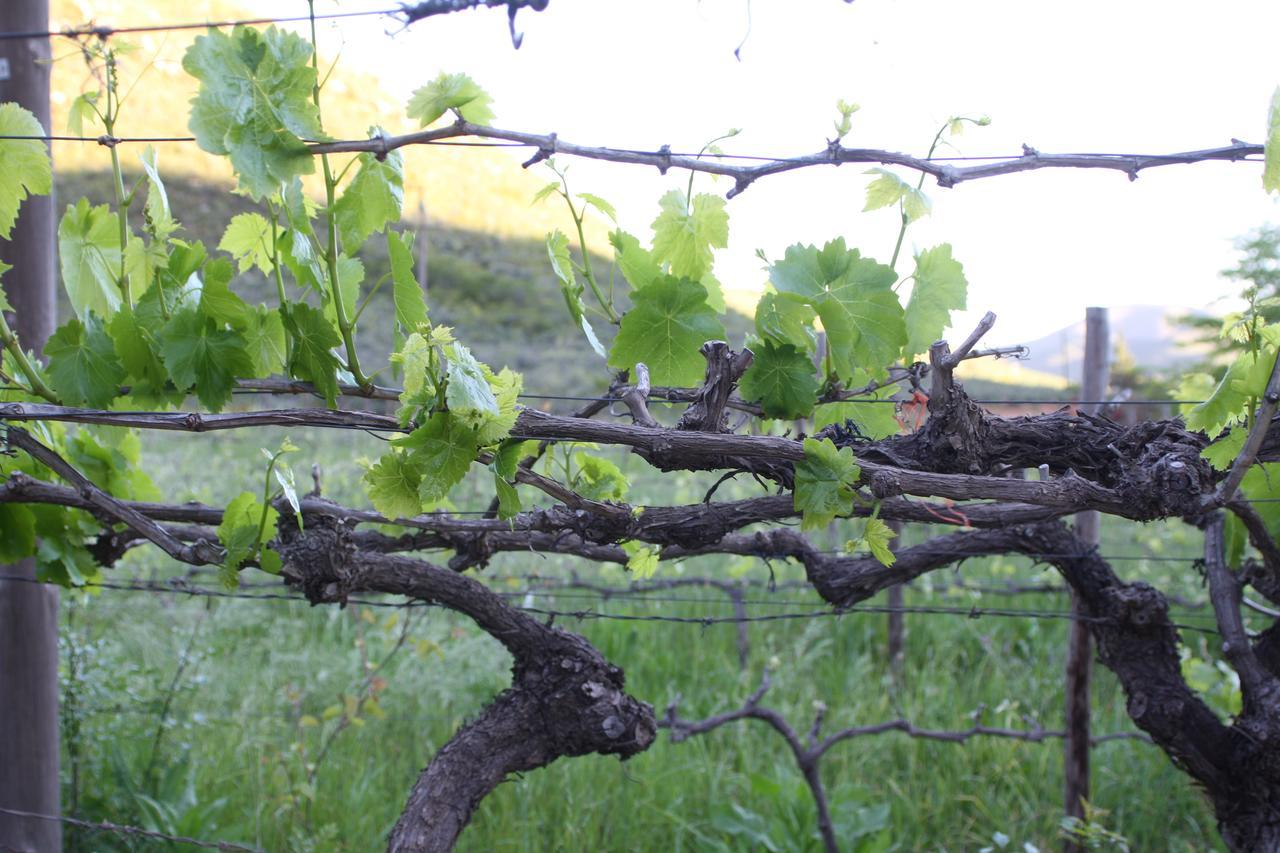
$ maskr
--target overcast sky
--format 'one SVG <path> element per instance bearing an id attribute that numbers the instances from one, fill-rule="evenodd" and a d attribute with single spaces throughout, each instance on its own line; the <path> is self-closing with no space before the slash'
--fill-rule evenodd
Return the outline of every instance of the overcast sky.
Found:
<path id="1" fill-rule="evenodd" d="M 985 0 L 753 0 L 551 0 L 548 11 L 518 15 L 525 45 L 512 50 L 504 10 L 478 10 L 425 21 L 388 39 L 389 22 L 365 18 L 323 28 L 329 48 L 341 41 L 344 61 L 381 74 L 388 89 L 403 96 L 441 71 L 466 71 L 492 94 L 499 127 L 557 134 L 578 143 L 689 151 L 734 126 L 744 131 L 724 146 L 731 153 L 783 156 L 820 150 L 831 132 L 838 97 L 862 104 L 846 144 L 924 153 L 938 125 L 952 114 L 990 115 L 990 127 L 969 129 L 955 142 L 962 155 L 1017 154 L 1024 142 L 1044 152 L 1169 152 L 1264 139 L 1267 103 L 1280 78 L 1280 3 L 1257 0 L 1209 4 L 1166 0 L 1056 4 Z M 1215 163 L 1152 169 L 1133 183 L 1116 171 L 1047 171 L 984 179 L 945 191 L 926 179 L 935 213 L 908 232 L 908 249 L 948 241 L 968 273 L 971 312 L 957 324 L 968 325 L 988 308 L 1001 316 L 991 342 L 1029 340 L 1082 317 L 1087 305 L 1161 304 L 1207 307 L 1231 290 L 1218 273 L 1233 262 L 1233 238 L 1276 217 L 1275 202 L 1260 189 L 1261 165 Z M 788 244 L 843 237 L 866 254 L 887 262 L 898 225 L 895 211 L 864 212 L 865 166 L 810 169 L 761 181 L 730 203 L 731 243 L 717 258 L 717 273 L 728 289 L 755 290 L 765 281 L 756 249 L 778 258 Z M 625 227 L 647 238 L 661 193 L 684 182 L 684 175 L 575 161 L 575 189 L 597 192 L 617 204 Z M 345 0 L 341 9 L 386 7 L 386 1 Z M 729 184 L 700 177 L 696 188 L 723 193 Z M 262 2 L 256 7 L 276 13 L 297 3 Z"/>

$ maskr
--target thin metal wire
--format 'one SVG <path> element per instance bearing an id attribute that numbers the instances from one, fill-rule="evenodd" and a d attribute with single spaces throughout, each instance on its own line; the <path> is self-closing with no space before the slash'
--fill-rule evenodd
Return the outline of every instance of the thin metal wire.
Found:
<path id="1" fill-rule="evenodd" d="M 978 619 L 984 617 L 1047 619 L 1113 625 L 1114 620 L 1079 615 L 1069 611 L 1002 608 L 857 604 L 847 608 L 740 616 L 682 616 L 623 614 L 584 610 L 565 611 L 523 606 L 512 606 L 523 612 L 550 618 L 568 618 L 585 621 L 663 622 L 677 624 L 716 625 L 799 620 L 838 617 L 853 613 L 947 615 Z M 76 588 L 243 600 L 311 602 L 303 596 L 279 594 L 251 594 L 214 590 L 186 585 L 147 585 L 94 582 Z M 345 603 L 378 608 L 403 609 L 423 607 L 451 609 L 437 603 L 418 600 L 402 602 L 391 602 L 372 599 L 347 599 Z M 1217 636 L 1218 629 L 1170 621 L 1170 627 Z M 0 575 L 0 581 L 7 581 L 39 584 L 44 582 L 22 576 Z"/>
<path id="2" fill-rule="evenodd" d="M 90 37 L 105 39 L 117 34 L 128 33 L 161 32 L 274 24 L 307 22 L 312 20 L 352 18 L 395 15 L 403 11 L 403 6 L 385 9 L 326 13 L 280 17 L 267 17 L 227 20 L 116 27 L 90 24 L 82 27 L 71 27 L 56 31 L 18 31 L 0 32 L 0 41 L 61 37 L 75 39 Z"/>

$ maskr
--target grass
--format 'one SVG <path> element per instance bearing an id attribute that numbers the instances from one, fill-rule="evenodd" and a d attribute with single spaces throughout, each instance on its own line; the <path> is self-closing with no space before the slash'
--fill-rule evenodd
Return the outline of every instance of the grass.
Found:
<path id="1" fill-rule="evenodd" d="M 421 767 L 452 732 L 508 682 L 509 659 L 499 645 L 453 614 L 439 610 L 311 607 L 302 602 L 221 600 L 106 591 L 63 599 L 65 799 L 69 813 L 280 850 L 365 850 L 380 847 Z M 827 731 L 901 716 L 933 728 L 963 729 L 978 713 L 986 724 L 1025 728 L 1029 719 L 1060 727 L 1066 622 L 1057 620 L 908 615 L 907 659 L 899 682 L 886 667 L 884 615 L 753 623 L 749 666 L 739 670 L 733 627 L 599 621 L 570 622 L 627 672 L 629 691 L 661 708 L 678 695 L 682 715 L 695 718 L 738 706 L 772 664 L 774 684 L 765 701 L 807 731 L 817 701 L 829 706 Z M 669 850 L 820 850 L 809 795 L 783 741 L 757 722 L 744 721 L 676 745 L 663 732 L 651 750 L 627 763 L 601 757 L 571 759 L 509 781 L 486 799 L 459 846 L 466 850 Z M 845 742 L 831 751 L 821 764 L 841 836 L 850 850 L 979 849 L 1001 832 L 1020 846 L 1056 847 L 1060 810 L 1061 746 L 983 739 L 956 746 L 887 734 Z M 1211 814 L 1188 780 L 1154 746 L 1121 740 L 1094 751 L 1094 798 L 1106 826 L 1140 850 L 1200 850 L 1217 846 Z M 256 444 L 274 445 L 280 434 L 157 437 L 147 445 L 156 481 L 194 487 L 173 497 L 222 501 L 259 483 Z M 325 493 L 339 500 L 358 500 L 358 455 L 380 453 L 380 442 L 333 433 L 292 438 L 305 446 L 294 462 L 301 476 L 312 458 L 324 462 Z M 722 594 L 680 589 L 678 601 L 535 599 L 537 607 L 662 615 L 729 614 Z M 1175 525 L 1105 525 L 1103 551 L 1118 554 L 1194 555 L 1198 535 Z M 625 583 L 621 570 L 511 554 L 498 556 L 485 574 L 500 591 L 524 590 L 503 576 L 568 572 Z M 632 458 L 624 460 L 635 500 L 700 500 L 707 477 L 656 475 Z M 1011 599 L 917 586 L 906 595 L 909 603 L 1064 610 L 1065 598 L 1050 594 Z M 663 573 L 790 579 L 802 576 L 794 564 L 704 558 L 661 568 Z M 1115 564 L 1127 578 L 1145 578 L 1196 599 L 1204 596 L 1186 563 L 1132 561 Z M 1099 666 L 1093 696 L 1096 732 L 1131 730 L 1116 681 Z M 1023 558 L 966 562 L 962 575 L 976 581 L 1051 579 Z M 163 579 L 182 572 L 153 553 L 139 550 L 112 575 Z M 817 602 L 813 594 L 753 591 L 751 613 L 777 612 L 779 601 Z M 115 836 L 72 834 L 70 849 L 132 849 Z M 371 696 L 352 723 L 342 698 Z M 479 484 L 458 508 L 482 507 L 488 498 Z M 389 661 L 371 675 L 366 665 Z M 909 528 L 908 543 L 925 535 Z"/>

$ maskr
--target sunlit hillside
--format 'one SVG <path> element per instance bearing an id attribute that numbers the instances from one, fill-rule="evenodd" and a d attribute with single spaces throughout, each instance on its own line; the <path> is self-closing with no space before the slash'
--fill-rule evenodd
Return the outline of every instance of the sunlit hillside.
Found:
<path id="1" fill-rule="evenodd" d="M 452 226 L 502 236 L 541 237 L 551 228 L 565 225 L 560 211 L 551 205 L 530 207 L 530 199 L 546 178 L 520 169 L 518 155 L 498 150 L 441 146 L 414 146 L 406 151 L 405 210 L 412 214 L 422 202 L 430 218 Z M 182 71 L 182 55 L 200 30 L 163 33 L 130 34 L 121 37 L 137 48 L 123 63 L 122 82 L 130 91 L 116 136 L 187 136 L 188 101 L 195 92 L 195 82 Z M 417 129 L 404 115 L 404 105 L 388 98 L 375 78 L 339 61 L 324 90 L 323 117 L 327 133 L 338 138 L 364 138 L 372 125 L 384 126 L 392 134 Z M 179 21 L 227 20 L 262 16 L 226 0 L 194 0 L 184 3 L 154 3 L 132 0 L 52 0 L 52 29 L 82 26 L 90 21 L 111 26 L 141 26 Z M 54 134 L 66 133 L 70 105 L 80 92 L 98 88 L 70 39 L 55 40 L 53 76 Z M 230 168 L 225 159 L 203 153 L 194 143 L 157 144 L 164 173 L 231 184 Z M 104 169 L 109 163 L 107 150 L 90 143 L 60 142 L 54 149 L 58 169 Z M 141 144 L 121 148 L 126 166 L 136 166 Z M 306 7 L 299 2 L 288 6 L 291 15 Z M 322 57 L 322 74 L 332 58 Z M 86 136 L 99 134 L 86 128 Z"/>

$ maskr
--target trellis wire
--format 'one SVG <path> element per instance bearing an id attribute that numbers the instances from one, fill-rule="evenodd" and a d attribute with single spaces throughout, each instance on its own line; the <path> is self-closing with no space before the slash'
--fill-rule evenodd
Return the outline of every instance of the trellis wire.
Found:
<path id="1" fill-rule="evenodd" d="M 60 815 L 50 815 L 8 808 L 0 807 L 0 812 L 14 816 L 46 821 L 55 821 L 91 831 L 110 833 L 125 836 L 136 836 L 153 840 L 226 851 L 249 851 L 249 853 L 260 853 L 261 848 L 249 847 L 229 842 L 204 840 L 183 836 L 171 835 L 136 826 L 117 824 L 113 822 L 96 822 Z"/>
<path id="2" fill-rule="evenodd" d="M 802 620 L 845 616 L 854 613 L 897 613 L 921 615 L 947 615 L 978 619 L 988 616 L 1003 618 L 1022 618 L 1087 622 L 1097 624 L 1110 624 L 1111 620 L 1094 617 L 1078 617 L 1066 611 L 1009 608 L 959 607 L 921 605 L 899 606 L 857 604 L 846 608 L 741 616 L 679 616 L 608 613 L 590 610 L 560 610 L 512 605 L 516 610 L 550 618 L 567 618 L 582 621 L 614 621 L 659 622 L 708 626 L 712 625 Z M 250 594 L 182 585 L 124 584 L 109 582 L 94 582 L 75 587 L 80 590 L 97 589 L 112 591 L 179 595 L 240 600 L 311 602 L 305 596 L 284 594 Z M 347 598 L 343 604 L 392 609 L 429 608 L 451 609 L 435 603 L 417 600 L 400 602 L 355 598 Z M 1170 621 L 1171 627 L 1217 636 L 1217 628 Z M 31 578 L 14 575 L 0 575 L 0 581 L 44 583 Z"/>

